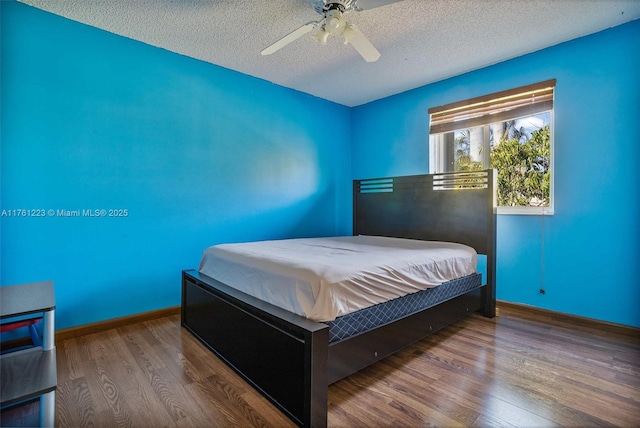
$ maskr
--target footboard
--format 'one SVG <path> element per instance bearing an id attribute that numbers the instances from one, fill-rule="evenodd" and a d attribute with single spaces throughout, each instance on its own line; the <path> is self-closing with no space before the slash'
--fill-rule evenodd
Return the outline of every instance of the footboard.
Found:
<path id="1" fill-rule="evenodd" d="M 182 325 L 290 418 L 302 426 L 327 426 L 327 396 L 328 388 L 327 369 L 328 347 L 328 325 L 311 321 L 249 296 L 208 277 L 202 278 L 198 271 L 182 271 Z"/>

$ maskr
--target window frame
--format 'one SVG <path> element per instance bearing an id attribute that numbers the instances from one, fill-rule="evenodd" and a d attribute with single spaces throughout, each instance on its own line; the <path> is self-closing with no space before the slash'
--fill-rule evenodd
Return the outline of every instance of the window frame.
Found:
<path id="1" fill-rule="evenodd" d="M 507 215 L 555 215 L 554 183 L 555 173 L 555 153 L 554 146 L 555 120 L 554 104 L 556 79 L 541 82 L 452 103 L 437 107 L 429 108 L 429 169 L 430 173 L 446 172 L 443 163 L 446 158 L 442 152 L 441 144 L 433 144 L 434 136 L 472 128 L 483 127 L 485 131 L 485 145 L 489 146 L 489 140 L 486 135 L 491 124 L 532 116 L 543 113 L 549 113 L 549 122 L 550 154 L 549 165 L 550 173 L 549 206 L 530 206 L 515 207 L 507 206 L 497 206 L 497 213 Z M 527 100 L 527 96 L 531 96 L 531 102 L 529 106 Z M 537 94 L 543 94 L 538 100 L 534 99 Z M 511 110 L 508 104 L 514 105 Z M 483 158 L 488 158 L 488 152 Z M 506 104 L 500 104 L 506 100 Z M 442 167 L 443 171 L 437 169 Z"/>

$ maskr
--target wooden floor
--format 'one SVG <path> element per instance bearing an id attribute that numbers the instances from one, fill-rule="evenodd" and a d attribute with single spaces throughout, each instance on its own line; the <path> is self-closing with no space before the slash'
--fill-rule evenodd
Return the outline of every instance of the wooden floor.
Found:
<path id="1" fill-rule="evenodd" d="M 474 315 L 360 372 L 329 386 L 329 427 L 428 426 L 461 427 L 640 426 L 640 338 L 637 331 L 556 316 L 509 305 L 500 309 L 500 316 L 492 320 Z M 56 427 L 207 427 L 248 426 L 287 427 L 293 424 L 181 327 L 178 316 L 171 316 L 63 341 L 57 344 L 58 376 Z M 17 423 L 4 418 L 3 423 Z"/>

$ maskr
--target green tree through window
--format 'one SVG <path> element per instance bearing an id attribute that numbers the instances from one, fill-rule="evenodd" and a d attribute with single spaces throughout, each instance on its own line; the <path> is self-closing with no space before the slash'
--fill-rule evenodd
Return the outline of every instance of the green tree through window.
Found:
<path id="1" fill-rule="evenodd" d="M 550 196 L 550 172 L 549 163 L 551 155 L 550 150 L 550 125 L 546 125 L 540 129 L 533 131 L 530 138 L 526 138 L 524 142 L 517 138 L 503 138 L 492 148 L 490 156 L 490 167 L 496 169 L 498 174 L 497 180 L 498 184 L 498 205 L 514 207 L 523 206 L 549 206 Z"/>

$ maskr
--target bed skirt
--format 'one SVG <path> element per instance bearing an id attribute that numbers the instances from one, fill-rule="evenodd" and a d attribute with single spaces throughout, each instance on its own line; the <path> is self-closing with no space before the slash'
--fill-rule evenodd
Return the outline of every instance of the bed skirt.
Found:
<path id="1" fill-rule="evenodd" d="M 376 328 L 404 317 L 428 308 L 482 286 L 482 276 L 479 272 L 470 275 L 447 282 L 435 287 L 427 289 L 401 297 L 344 315 L 326 323 L 329 327 L 329 342 L 332 343 Z"/>

